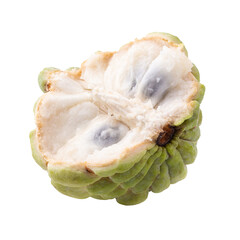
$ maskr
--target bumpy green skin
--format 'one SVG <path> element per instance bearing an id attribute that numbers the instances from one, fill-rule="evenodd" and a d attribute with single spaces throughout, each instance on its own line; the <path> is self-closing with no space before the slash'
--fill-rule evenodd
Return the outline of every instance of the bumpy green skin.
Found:
<path id="1" fill-rule="evenodd" d="M 206 88 L 200 83 L 200 88 L 194 102 L 194 109 L 191 114 L 175 124 L 176 133 L 170 142 L 163 147 L 153 145 L 133 158 L 127 160 L 122 163 L 121 161 L 110 167 L 103 170 L 96 171 L 93 173 L 86 170 L 81 170 L 54 166 L 46 163 L 36 147 L 35 142 L 35 131 L 31 131 L 30 135 L 33 157 L 40 166 L 47 170 L 50 177 L 52 185 L 59 191 L 65 195 L 81 199 L 91 197 L 103 200 L 115 198 L 118 203 L 125 205 L 133 205 L 138 204 L 146 200 L 150 191 L 158 193 L 163 191 L 173 184 L 185 178 L 187 171 L 186 165 L 193 163 L 197 154 L 197 142 L 200 136 L 200 131 L 199 127 L 202 121 L 202 114 L 199 108 Z M 169 34 L 159 33 L 163 37 L 178 44 L 183 44 L 178 38 Z M 192 73 L 198 81 L 200 77 L 199 73 L 195 65 L 192 67 Z M 44 85 L 44 72 L 40 73 L 41 82 L 40 87 Z"/>
<path id="2" fill-rule="evenodd" d="M 46 162 L 39 151 L 39 150 L 36 143 L 36 131 L 34 130 L 30 132 L 29 136 L 31 145 L 32 155 L 37 164 L 42 167 L 42 168 L 46 170 L 47 169 L 47 165 Z"/>

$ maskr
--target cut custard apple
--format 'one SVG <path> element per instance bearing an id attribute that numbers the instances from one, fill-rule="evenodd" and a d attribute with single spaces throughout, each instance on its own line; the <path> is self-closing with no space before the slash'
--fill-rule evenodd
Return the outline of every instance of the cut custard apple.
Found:
<path id="1" fill-rule="evenodd" d="M 151 33 L 142 39 L 131 42 L 125 45 L 117 52 L 97 52 L 82 64 L 80 68 L 73 68 L 63 71 L 53 68 L 46 68 L 39 74 L 39 84 L 44 93 L 38 100 L 34 106 L 36 129 L 30 133 L 30 137 L 33 157 L 40 166 L 48 171 L 53 186 L 63 194 L 80 199 L 91 197 L 98 199 L 116 199 L 118 203 L 126 205 L 138 204 L 146 199 L 150 191 L 157 193 L 167 189 L 171 183 L 175 183 L 185 178 L 187 170 L 186 165 L 194 162 L 197 152 L 196 144 L 200 134 L 199 126 L 201 122 L 202 116 L 199 106 L 204 94 L 204 87 L 199 81 L 199 72 L 187 57 L 187 52 L 183 44 L 177 37 L 164 33 Z"/>

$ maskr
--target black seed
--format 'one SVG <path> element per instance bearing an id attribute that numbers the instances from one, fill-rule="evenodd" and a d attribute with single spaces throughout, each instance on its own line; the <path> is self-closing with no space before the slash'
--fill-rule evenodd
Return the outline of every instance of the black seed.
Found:
<path id="1" fill-rule="evenodd" d="M 135 87 L 137 83 L 136 80 L 137 79 L 133 79 L 133 80 L 131 84 L 130 90 L 128 91 L 132 91 Z"/>
<path id="2" fill-rule="evenodd" d="M 120 135 L 119 128 L 115 127 L 112 127 L 107 126 L 103 127 L 96 132 L 94 136 L 94 140 L 95 144 L 99 146 L 100 147 L 107 147 L 116 143 L 119 141 L 120 141 Z"/>
<path id="3" fill-rule="evenodd" d="M 154 78 L 150 78 L 147 82 L 144 88 L 143 89 L 143 94 L 146 98 L 150 98 L 154 96 L 154 95 L 159 92 L 158 91 L 160 87 L 163 80 L 163 78 L 159 77 L 152 77 Z"/>

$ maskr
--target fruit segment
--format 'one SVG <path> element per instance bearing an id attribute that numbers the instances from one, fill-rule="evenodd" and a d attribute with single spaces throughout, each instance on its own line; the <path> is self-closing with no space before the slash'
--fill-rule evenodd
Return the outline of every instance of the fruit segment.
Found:
<path id="1" fill-rule="evenodd" d="M 126 205 L 133 205 L 144 201 L 148 196 L 149 191 L 157 193 L 167 189 L 171 183 L 175 183 L 183 179 L 187 173 L 186 165 L 194 162 L 197 154 L 197 142 L 200 136 L 200 126 L 202 119 L 200 104 L 204 96 L 205 88 L 200 82 L 200 75 L 196 66 L 189 60 L 187 51 L 183 43 L 176 37 L 167 33 L 152 33 L 141 39 L 137 39 L 123 46 L 117 52 L 97 52 L 83 62 L 80 68 L 76 67 L 70 68 L 64 71 L 54 68 L 46 68 L 39 74 L 38 83 L 44 94 L 37 100 L 34 106 L 34 112 L 36 127 L 30 134 L 31 147 L 33 157 L 38 164 L 47 171 L 53 185 L 57 190 L 65 195 L 81 199 L 91 197 L 103 200 L 116 198 L 118 203 Z"/>

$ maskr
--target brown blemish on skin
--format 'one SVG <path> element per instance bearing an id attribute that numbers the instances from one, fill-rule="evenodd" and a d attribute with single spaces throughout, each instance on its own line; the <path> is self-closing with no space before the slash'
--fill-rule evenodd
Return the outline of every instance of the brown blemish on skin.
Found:
<path id="1" fill-rule="evenodd" d="M 163 132 L 160 133 L 158 137 L 156 142 L 158 146 L 164 146 L 169 142 L 170 142 L 173 137 L 175 132 L 175 128 L 169 125 L 167 125 L 163 128 Z"/>
<path id="2" fill-rule="evenodd" d="M 94 174 L 93 170 L 89 168 L 86 166 L 85 167 L 86 171 L 91 174 Z"/>

